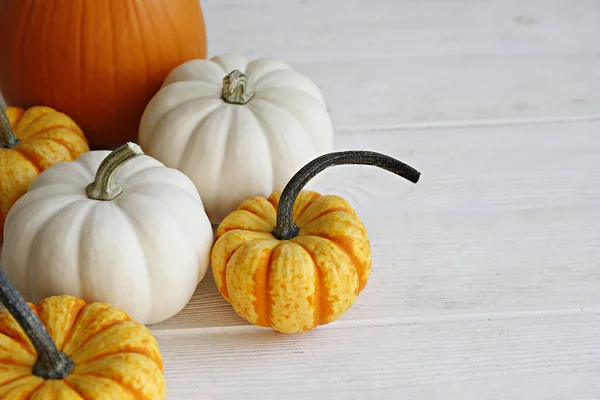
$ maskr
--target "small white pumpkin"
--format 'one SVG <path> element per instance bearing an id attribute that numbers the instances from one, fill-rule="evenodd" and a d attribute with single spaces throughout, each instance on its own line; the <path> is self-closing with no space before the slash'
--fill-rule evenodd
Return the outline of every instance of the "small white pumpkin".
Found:
<path id="1" fill-rule="evenodd" d="M 144 154 L 137 144 L 128 143 L 113 151 L 96 151 L 85 153 L 72 162 L 59 163 L 47 169 L 34 180 L 26 194 L 16 202 L 7 215 L 1 268 L 26 300 L 35 303 L 53 295 L 72 295 L 89 302 L 108 303 L 127 312 L 133 319 L 145 324 L 160 322 L 176 314 L 187 304 L 207 270 L 213 238 L 213 231 L 194 184 L 181 172 L 170 168 Z"/>
<path id="2" fill-rule="evenodd" d="M 147 106 L 141 120 L 139 132 L 139 143 L 145 152 L 170 167 L 179 169 L 192 179 L 202 197 L 206 211 L 212 223 L 217 224 L 244 200 L 254 196 L 266 196 L 277 190 L 281 190 L 292 176 L 309 161 L 333 150 L 333 133 L 331 120 L 321 93 L 315 84 L 280 61 L 264 58 L 249 61 L 240 55 L 226 54 L 207 60 L 194 60 L 186 62 L 172 70 L 163 83 L 162 87 Z"/>

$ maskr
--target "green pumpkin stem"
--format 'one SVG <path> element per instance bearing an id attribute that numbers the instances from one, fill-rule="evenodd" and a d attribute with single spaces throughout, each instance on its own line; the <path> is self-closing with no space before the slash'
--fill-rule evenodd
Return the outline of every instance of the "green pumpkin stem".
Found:
<path id="1" fill-rule="evenodd" d="M 293 220 L 293 209 L 296 198 L 307 183 L 318 174 L 327 168 L 332 166 L 343 165 L 369 165 L 378 167 L 384 169 L 402 177 L 416 184 L 420 177 L 420 172 L 398 160 L 380 153 L 365 151 L 344 151 L 326 154 L 317 158 L 310 162 L 301 169 L 293 176 L 285 187 L 281 195 L 278 206 L 276 226 L 272 233 L 278 240 L 288 240 L 298 236 L 299 230 Z"/>
<path id="2" fill-rule="evenodd" d="M 4 272 L 0 270 L 0 301 L 21 327 L 37 352 L 38 358 L 32 369 L 33 374 L 44 379 L 62 379 L 69 375 L 75 365 L 73 361 L 64 353 L 59 351 L 43 323 L 36 314 L 13 286 L 6 276 Z"/>
<path id="3" fill-rule="evenodd" d="M 225 102 L 232 104 L 243 105 L 250 101 L 255 94 L 253 89 L 248 86 L 248 77 L 240 71 L 236 69 L 234 70 L 223 78 L 222 97 Z"/>
<path id="4" fill-rule="evenodd" d="M 11 125 L 8 117 L 2 107 L 0 107 L 0 148 L 9 149 L 13 148 L 19 143 L 19 139 L 15 136 Z"/>
<path id="5" fill-rule="evenodd" d="M 88 198 L 103 201 L 109 201 L 119 196 L 123 190 L 122 186 L 118 184 L 114 181 L 115 176 L 119 169 L 128 161 L 144 153 L 140 147 L 136 144 L 129 142 L 122 145 L 110 153 L 101 163 L 97 170 L 94 181 L 87 186 L 86 191 Z"/>

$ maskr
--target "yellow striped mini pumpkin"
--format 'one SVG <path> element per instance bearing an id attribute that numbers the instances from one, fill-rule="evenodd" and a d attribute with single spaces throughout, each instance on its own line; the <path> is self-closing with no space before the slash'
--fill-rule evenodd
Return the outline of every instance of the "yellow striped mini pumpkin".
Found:
<path id="1" fill-rule="evenodd" d="M 134 321 L 124 312 L 105 303 L 86 303 L 79 298 L 68 296 L 50 297 L 35 305 L 26 302 L 14 288 L 4 273 L 0 271 L 0 299 L 5 307 L 0 312 L 0 399 L 36 400 L 41 399 L 88 400 L 164 400 L 166 396 L 162 357 L 157 342 L 147 327 Z"/>
<path id="2" fill-rule="evenodd" d="M 371 249 L 367 232 L 363 224 L 349 203 L 341 197 L 301 190 L 308 181 L 327 167 L 344 164 L 361 164 L 378 166 L 416 183 L 421 175 L 418 171 L 395 159 L 378 153 L 362 151 L 348 151 L 327 154 L 310 162 L 292 178 L 283 191 L 273 193 L 269 198 L 255 197 L 245 201 L 222 221 L 217 230 L 217 238 L 211 253 L 213 276 L 219 291 L 241 317 L 254 324 L 286 333 L 304 332 L 334 321 L 348 310 L 367 283 L 371 269 Z"/>

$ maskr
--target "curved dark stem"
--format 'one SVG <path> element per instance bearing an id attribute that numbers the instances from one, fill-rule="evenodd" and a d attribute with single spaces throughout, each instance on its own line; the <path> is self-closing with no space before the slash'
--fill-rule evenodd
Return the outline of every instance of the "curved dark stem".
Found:
<path id="1" fill-rule="evenodd" d="M 298 195 L 307 183 L 318 174 L 329 167 L 339 165 L 369 165 L 378 167 L 384 169 L 402 177 L 414 183 L 418 182 L 421 173 L 401 161 L 379 153 L 367 151 L 343 151 L 326 154 L 315 159 L 306 165 L 292 177 L 284 189 L 280 198 L 277 213 L 277 221 L 276 226 L 272 233 L 278 240 L 288 240 L 298 235 L 299 229 L 293 221 L 292 217 L 294 204 Z"/>
<path id="2" fill-rule="evenodd" d="M 38 354 L 38 359 L 34 366 L 32 371 L 35 375 L 45 379 L 62 379 L 69 375 L 75 365 L 73 361 L 64 353 L 59 351 L 45 327 L 39 318 L 20 295 L 8 279 L 3 271 L 0 271 L 0 300 L 24 331 Z"/>
<path id="3" fill-rule="evenodd" d="M 14 135 L 10 122 L 7 115 L 2 107 L 0 107 L 0 148 L 10 149 L 15 147 L 19 143 L 19 139 Z"/>

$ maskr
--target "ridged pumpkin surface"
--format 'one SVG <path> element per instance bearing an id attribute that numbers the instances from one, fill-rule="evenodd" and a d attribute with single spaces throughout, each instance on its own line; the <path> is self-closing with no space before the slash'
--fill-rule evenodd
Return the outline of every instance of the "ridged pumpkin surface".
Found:
<path id="1" fill-rule="evenodd" d="M 12 126 L 14 135 L 20 140 L 16 147 L 9 149 L 0 148 L 0 241 L 3 240 L 4 223 L 7 213 L 16 201 L 25 194 L 30 184 L 42 171 L 56 163 L 73 160 L 83 153 L 90 150 L 86 138 L 81 130 L 73 120 L 66 115 L 48 107 L 35 106 L 25 110 L 9 106 L 5 111 Z"/>
<path id="2" fill-rule="evenodd" d="M 104 303 L 86 304 L 83 300 L 68 296 L 49 297 L 37 305 L 29 304 L 47 328 L 58 348 L 68 355 L 77 364 L 69 376 L 61 380 L 45 380 L 32 374 L 32 368 L 37 359 L 37 355 L 29 340 L 11 315 L 4 308 L 0 313 L 0 398 L 7 400 L 43 400 L 48 399 L 81 400 L 158 400 L 166 397 L 162 358 L 157 342 L 145 326 L 132 321 L 127 314 Z"/>
<path id="3" fill-rule="evenodd" d="M 273 328 L 284 333 L 303 332 L 334 321 L 348 309 L 365 286 L 370 274 L 371 264 L 371 251 L 368 236 L 364 226 L 350 205 L 343 199 L 337 196 L 325 195 L 310 191 L 301 191 L 294 205 L 293 220 L 300 229 L 298 237 L 288 240 L 278 240 L 271 233 L 276 225 L 276 211 L 281 192 L 274 193 L 268 199 L 257 197 L 246 200 L 222 221 L 217 232 L 217 239 L 212 252 L 213 276 L 220 292 L 240 316 L 257 325 Z"/>
<path id="4" fill-rule="evenodd" d="M 2 44 L 0 48 L 0 89 L 7 103 L 16 106 L 48 105 L 69 115 L 83 128 L 93 148 L 113 147 L 137 139 L 139 121 L 146 105 L 172 69 L 185 61 L 206 57 L 206 38 L 204 20 L 199 0 L 1 0 L 0 5 L 0 26 L 2 30 Z"/>

